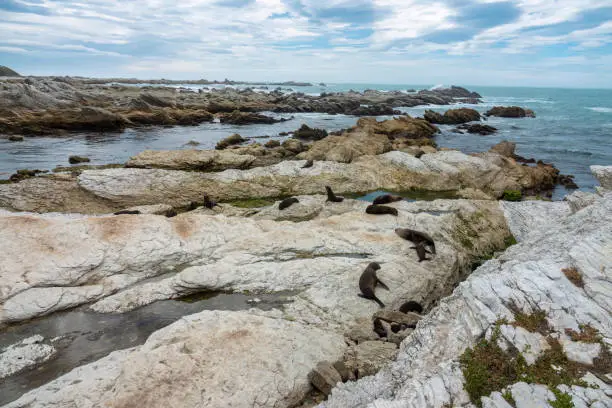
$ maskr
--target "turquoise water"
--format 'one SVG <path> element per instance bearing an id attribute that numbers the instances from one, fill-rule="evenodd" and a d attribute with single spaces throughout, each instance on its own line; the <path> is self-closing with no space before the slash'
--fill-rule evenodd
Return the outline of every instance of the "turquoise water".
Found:
<path id="1" fill-rule="evenodd" d="M 517 105 L 535 110 L 537 117 L 521 119 L 490 118 L 487 123 L 498 128 L 498 134 L 486 136 L 453 133 L 450 126 L 443 126 L 436 140 L 439 146 L 457 148 L 467 153 L 483 151 L 504 139 L 517 142 L 517 154 L 538 159 L 555 164 L 563 174 L 573 174 L 581 189 L 592 190 L 596 182 L 590 173 L 589 165 L 612 165 L 612 90 L 535 88 L 514 88 L 465 86 L 483 95 L 483 104 L 465 105 L 483 112 L 495 105 Z M 172 149 L 193 148 L 185 144 L 191 140 L 199 142 L 202 149 L 214 148 L 217 141 L 235 132 L 247 137 L 268 135 L 279 140 L 278 132 L 295 130 L 303 123 L 331 131 L 355 125 L 357 118 L 343 115 L 309 114 L 294 114 L 294 119 L 279 124 L 239 126 L 208 123 L 193 127 L 160 128 L 129 130 L 119 133 L 91 134 L 76 134 L 66 138 L 28 138 L 23 142 L 10 142 L 0 139 L 0 178 L 6 178 L 17 169 L 25 168 L 52 169 L 57 165 L 68 166 L 68 156 L 75 154 L 91 157 L 93 164 L 121 163 L 144 149 Z M 296 91 L 313 94 L 352 90 L 361 91 L 367 89 L 391 90 L 428 89 L 431 85 L 329 84 L 325 87 L 285 87 Z M 414 116 L 421 116 L 426 108 L 444 112 L 449 106 L 430 106 L 399 109 Z M 560 199 L 567 193 L 564 188 L 558 188 L 553 198 Z M 205 86 L 184 85 L 193 88 L 200 88 Z M 269 86 L 269 91 L 277 87 Z M 281 115 L 286 118 L 292 115 Z"/>

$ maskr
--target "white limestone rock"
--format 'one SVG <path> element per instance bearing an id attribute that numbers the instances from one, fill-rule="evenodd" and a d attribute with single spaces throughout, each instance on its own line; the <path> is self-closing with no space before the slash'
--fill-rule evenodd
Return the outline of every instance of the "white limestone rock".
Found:
<path id="1" fill-rule="evenodd" d="M 608 190 L 612 190 L 612 166 L 604 166 L 594 165 L 590 167 L 591 171 L 595 177 L 599 182 L 602 188 Z"/>
<path id="2" fill-rule="evenodd" d="M 56 350 L 53 346 L 43 343 L 44 339 L 41 335 L 35 335 L 0 350 L 0 379 L 13 375 L 23 370 L 41 363 L 50 359 L 55 355 Z"/>
<path id="3" fill-rule="evenodd" d="M 239 408 L 291 406 L 303 398 L 310 388 L 306 375 L 318 362 L 325 360 L 335 361 L 341 357 L 345 346 L 343 336 L 274 317 L 259 316 L 248 312 L 205 311 L 184 318 L 152 334 L 144 345 L 116 352 L 95 362 L 75 369 L 63 376 L 39 388 L 29 392 L 4 408 L 60 407 L 145 406 L 151 408 L 175 406 L 208 406 L 213 407 L 230 406 Z"/>

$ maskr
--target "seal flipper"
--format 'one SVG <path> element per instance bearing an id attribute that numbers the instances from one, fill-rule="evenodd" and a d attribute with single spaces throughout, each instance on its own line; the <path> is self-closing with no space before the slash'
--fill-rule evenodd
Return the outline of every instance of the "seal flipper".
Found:
<path id="1" fill-rule="evenodd" d="M 380 307 L 384 308 L 385 306 L 383 302 L 378 298 L 374 295 L 373 295 L 370 297 L 362 294 L 358 294 L 358 296 L 364 298 L 364 299 L 373 300 L 377 303 L 378 303 Z"/>
<path id="2" fill-rule="evenodd" d="M 388 291 L 390 290 L 388 286 L 381 281 L 381 280 L 377 278 L 377 285 L 379 285 L 383 288 Z"/>

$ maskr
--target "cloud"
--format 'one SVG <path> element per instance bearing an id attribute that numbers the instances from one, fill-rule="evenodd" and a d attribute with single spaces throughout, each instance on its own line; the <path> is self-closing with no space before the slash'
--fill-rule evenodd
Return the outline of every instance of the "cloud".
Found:
<path id="1" fill-rule="evenodd" d="M 98 75 L 102 71 L 106 76 L 137 75 L 152 77 L 231 77 L 243 79 L 296 79 L 332 81 L 403 82 L 508 83 L 509 79 L 527 81 L 536 85 L 580 71 L 583 83 L 590 86 L 612 86 L 612 80 L 601 64 L 593 64 L 612 53 L 612 5 L 609 0 L 377 0 L 190 0 L 141 0 L 135 1 L 87 0 L 0 0 L 0 62 L 25 73 Z M 555 67 L 559 74 L 547 75 L 539 71 L 544 67 Z"/>

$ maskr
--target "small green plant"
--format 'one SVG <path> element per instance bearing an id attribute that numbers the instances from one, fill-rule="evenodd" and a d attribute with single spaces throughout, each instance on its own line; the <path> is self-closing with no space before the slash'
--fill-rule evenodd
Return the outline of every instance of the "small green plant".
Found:
<path id="1" fill-rule="evenodd" d="M 522 197 L 522 195 L 521 191 L 515 190 L 505 190 L 503 193 L 502 199 L 506 201 L 521 201 Z"/>
<path id="2" fill-rule="evenodd" d="M 514 399 L 510 390 L 506 390 L 502 395 L 503 397 L 511 406 L 516 407 L 516 403 Z"/>
<path id="3" fill-rule="evenodd" d="M 522 327 L 527 330 L 531 332 L 537 332 L 543 335 L 548 335 L 551 330 L 547 320 L 547 316 L 545 311 L 536 311 L 530 314 L 525 313 L 521 311 L 518 307 L 514 305 L 510 305 L 510 309 L 514 312 L 515 316 L 515 320 L 513 324 L 516 327 Z"/>
<path id="4" fill-rule="evenodd" d="M 556 388 L 551 388 L 551 391 L 555 394 L 556 400 L 548 400 L 549 404 L 554 408 L 573 408 L 575 407 L 573 403 L 572 398 L 569 394 L 562 392 Z"/>
<path id="5" fill-rule="evenodd" d="M 518 244 L 517 243 L 517 241 L 515 237 L 511 234 L 504 239 L 504 244 L 506 248 L 510 247 L 510 246 Z"/>

